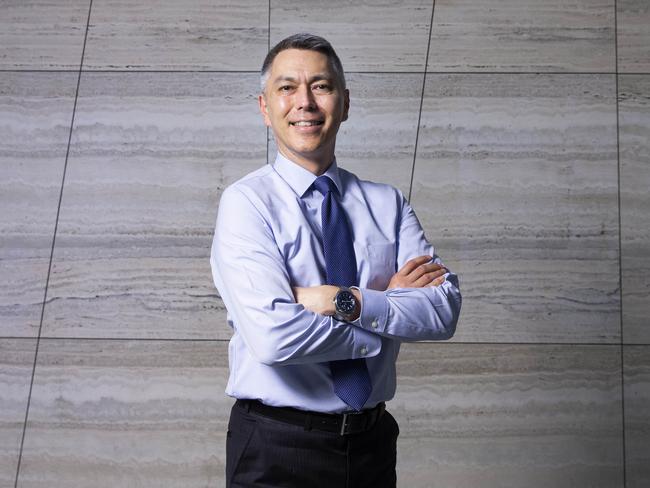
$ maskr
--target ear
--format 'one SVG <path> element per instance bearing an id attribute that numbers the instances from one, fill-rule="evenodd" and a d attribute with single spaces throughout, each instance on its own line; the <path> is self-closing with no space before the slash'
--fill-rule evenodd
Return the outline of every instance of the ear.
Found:
<path id="1" fill-rule="evenodd" d="M 348 119 L 348 114 L 350 105 L 349 90 L 345 88 L 344 95 L 344 109 L 343 114 L 342 121 L 344 121 Z"/>
<path id="2" fill-rule="evenodd" d="M 268 109 L 265 98 L 265 96 L 262 92 L 258 97 L 259 108 L 264 120 L 264 122 L 267 127 L 271 127 L 271 123 L 270 118 L 268 113 Z"/>

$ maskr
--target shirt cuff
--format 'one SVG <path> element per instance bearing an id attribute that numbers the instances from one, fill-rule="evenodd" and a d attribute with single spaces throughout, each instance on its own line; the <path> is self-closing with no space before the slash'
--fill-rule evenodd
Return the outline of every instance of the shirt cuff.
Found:
<path id="1" fill-rule="evenodd" d="M 351 359 L 375 357 L 381 352 L 382 346 L 382 341 L 380 335 L 374 334 L 359 327 L 352 327 L 354 348 Z M 351 323 L 344 323 L 349 327 Z"/>
<path id="2" fill-rule="evenodd" d="M 357 287 L 352 287 L 360 292 L 362 297 L 361 304 L 361 312 L 359 318 L 351 323 L 371 332 L 384 332 L 388 321 L 389 307 L 388 300 L 384 292 L 370 289 L 361 289 Z"/>

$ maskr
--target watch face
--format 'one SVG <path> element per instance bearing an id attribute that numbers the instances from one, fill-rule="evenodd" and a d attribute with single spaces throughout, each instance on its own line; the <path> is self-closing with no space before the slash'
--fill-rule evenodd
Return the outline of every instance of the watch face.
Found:
<path id="1" fill-rule="evenodd" d="M 352 293 L 348 291 L 340 291 L 337 295 L 336 303 L 336 307 L 340 313 L 348 315 L 354 312 L 356 305 L 356 299 Z"/>

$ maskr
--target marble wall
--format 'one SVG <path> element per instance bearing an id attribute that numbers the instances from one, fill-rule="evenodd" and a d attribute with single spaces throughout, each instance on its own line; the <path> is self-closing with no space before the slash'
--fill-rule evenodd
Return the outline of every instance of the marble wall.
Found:
<path id="1" fill-rule="evenodd" d="M 212 283 L 208 258 L 220 193 L 230 183 L 262 164 L 275 149 L 257 113 L 258 69 L 269 46 L 292 32 L 309 31 L 328 37 L 342 58 L 352 96 L 350 118 L 341 128 L 337 153 L 340 164 L 367 178 L 391 183 L 407 194 L 438 253 L 460 274 L 464 305 L 456 336 L 447 343 L 405 345 L 399 361 L 398 393 L 389 406 L 400 423 L 398 475 L 399 487 L 645 487 L 650 485 L 650 61 L 650 4 L 645 0 L 368 0 L 363 2 L 174 0 L 25 0 L 0 3 L 0 439 L 0 487 L 223 487 L 225 426 L 231 401 L 225 394 L 228 332 L 224 307 Z"/>

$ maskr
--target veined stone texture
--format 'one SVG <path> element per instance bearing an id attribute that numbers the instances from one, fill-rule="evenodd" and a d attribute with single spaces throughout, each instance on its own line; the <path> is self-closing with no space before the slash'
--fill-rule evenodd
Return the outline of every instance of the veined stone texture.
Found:
<path id="1" fill-rule="evenodd" d="M 62 201 L 43 329 L 44 337 L 197 338 L 229 337 L 223 306 L 212 281 L 209 258 L 219 198 L 224 187 L 261 165 L 265 159 L 265 131 L 256 112 L 257 75 L 234 73 L 83 73 Z"/>
<path id="2" fill-rule="evenodd" d="M 225 71 L 258 70 L 268 47 L 268 0 L 239 0 L 235 2 L 220 0 L 188 0 L 180 2 L 173 0 L 149 0 L 145 2 L 134 0 L 95 0 L 90 18 L 84 65 L 85 70 L 126 70 L 145 71 L 162 70 Z"/>
<path id="3" fill-rule="evenodd" d="M 650 403 L 650 346 L 646 345 L 640 346 L 624 346 L 624 372 L 626 467 L 628 483 L 627 488 L 644 488 L 650 484 L 650 436 L 650 411 L 647 407 Z"/>
<path id="4" fill-rule="evenodd" d="M 614 73 L 616 68 L 615 47 L 615 22 L 614 1 L 610 0 L 486 0 L 477 3 L 471 0 L 436 0 L 428 63 L 428 70 L 435 72 L 599 72 Z"/>
<path id="5" fill-rule="evenodd" d="M 36 339 L 0 339 L 0 487 L 14 486 L 25 419 L 36 346 Z"/>
<path id="6" fill-rule="evenodd" d="M 55 0 L 5 0 L 0 3 L 0 69 L 39 70 L 56 70 L 67 69 L 78 70 L 80 66 L 84 38 L 90 5 L 89 0 L 70 0 L 63 2 Z"/>
<path id="7" fill-rule="evenodd" d="M 27 72 L 0 72 L 0 185 L 0 337 L 34 337 L 38 334 L 57 214 L 57 208 L 62 181 L 74 102 L 77 75 L 72 73 Z"/>
<path id="8" fill-rule="evenodd" d="M 427 74 L 411 201 L 428 235 L 444 262 L 459 273 L 464 302 L 456 339 L 495 342 L 617 342 L 620 338 L 615 80 L 613 75 Z"/>
<path id="9" fill-rule="evenodd" d="M 0 487 L 224 487 L 225 439 L 231 399 L 223 393 L 229 373 L 226 312 L 211 277 L 209 255 L 221 191 L 229 184 L 275 157 L 275 148 L 258 112 L 259 71 L 268 48 L 286 35 L 307 31 L 329 38 L 342 59 L 351 98 L 350 118 L 341 127 L 337 144 L 338 163 L 363 178 L 393 184 L 407 196 L 444 262 L 459 274 L 464 301 L 456 336 L 447 343 L 403 344 L 398 363 L 398 391 L 387 407 L 399 421 L 398 480 L 399 488 L 510 488 L 561 487 L 644 488 L 649 485 L 650 313 L 650 207 L 649 192 L 650 8 L 647 0 L 457 0 L 265 1 L 7 0 L 0 3 Z"/>
<path id="10" fill-rule="evenodd" d="M 623 339 L 625 343 L 637 343 L 650 344 L 650 136 L 650 77 L 635 75 L 619 75 L 619 123 L 620 157 L 621 228 L 623 329 Z"/>
<path id="11" fill-rule="evenodd" d="M 618 73 L 650 73 L 650 28 L 650 4 L 645 0 L 616 0 L 618 25 L 617 33 Z"/>
<path id="12" fill-rule="evenodd" d="M 40 346 L 23 452 L 19 487 L 53 486 L 80 487 L 151 486 L 223 486 L 225 436 L 231 401 L 223 392 L 227 375 L 225 343 L 208 341 L 151 341 L 43 339 Z"/>
<path id="13" fill-rule="evenodd" d="M 288 0 L 272 0 L 270 15 L 270 42 L 271 46 L 288 36 L 298 32 L 307 32 L 322 36 L 329 40 L 335 48 L 346 71 L 383 72 L 420 72 L 424 71 L 431 16 L 432 2 L 425 0 L 405 0 L 401 1 L 381 0 L 365 0 L 354 2 L 343 0 L 331 0 L 327 2 L 304 0 L 299 3 Z"/>
<path id="14" fill-rule="evenodd" d="M 418 488 L 471 487 L 561 487 L 572 488 L 577 485 L 608 488 L 622 487 L 621 370 L 620 346 L 469 344 L 410 344 L 403 347 L 398 364 L 398 389 L 396 398 L 387 405 L 398 421 L 401 431 L 398 443 L 398 486 Z"/>

